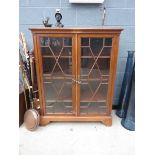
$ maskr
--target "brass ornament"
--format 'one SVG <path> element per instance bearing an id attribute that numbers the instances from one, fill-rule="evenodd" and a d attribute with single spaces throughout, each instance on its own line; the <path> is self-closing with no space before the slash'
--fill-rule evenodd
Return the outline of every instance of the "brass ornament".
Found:
<path id="1" fill-rule="evenodd" d="M 34 98 L 33 101 L 33 106 L 34 108 L 39 110 L 40 108 L 40 103 L 38 98 Z"/>
<path id="2" fill-rule="evenodd" d="M 30 109 L 26 111 L 24 116 L 24 120 L 25 126 L 28 130 L 33 131 L 37 128 L 40 122 L 40 116 L 37 110 L 34 109 Z"/>

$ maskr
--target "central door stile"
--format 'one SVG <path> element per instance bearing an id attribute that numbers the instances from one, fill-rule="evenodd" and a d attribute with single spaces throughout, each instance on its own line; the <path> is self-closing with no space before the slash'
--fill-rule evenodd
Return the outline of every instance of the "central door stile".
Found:
<path id="1" fill-rule="evenodd" d="M 73 54 L 74 52 L 73 57 L 73 61 L 74 69 L 72 81 L 73 82 L 73 86 L 74 94 L 73 95 L 74 103 L 73 108 L 74 106 L 74 113 L 77 117 L 77 82 L 76 84 L 77 76 L 77 36 L 76 33 L 73 37 L 74 42 L 73 40 L 74 45 L 73 48 L 74 46 L 73 52 L 74 50 Z"/>
<path id="2" fill-rule="evenodd" d="M 72 37 L 72 44 L 73 42 L 72 51 L 72 99 L 73 113 L 75 115 L 77 115 L 77 108 L 76 101 L 77 103 L 76 99 L 76 95 L 77 97 L 76 92 L 76 81 L 75 83 L 76 79 L 76 74 L 77 70 L 76 67 L 77 69 L 76 65 L 77 67 L 76 58 L 77 60 L 76 55 L 76 48 L 74 47 L 78 46 L 76 44 L 76 37 L 74 34 Z"/>
<path id="3" fill-rule="evenodd" d="M 77 85 L 77 103 L 76 101 L 77 107 L 77 116 L 81 115 L 80 114 L 80 59 L 81 55 L 80 48 L 80 43 L 81 39 L 79 35 L 77 34 L 76 33 L 77 43 L 76 49 L 78 50 L 76 50 L 77 54 L 77 69 L 76 80 L 78 81 L 76 85 Z"/>

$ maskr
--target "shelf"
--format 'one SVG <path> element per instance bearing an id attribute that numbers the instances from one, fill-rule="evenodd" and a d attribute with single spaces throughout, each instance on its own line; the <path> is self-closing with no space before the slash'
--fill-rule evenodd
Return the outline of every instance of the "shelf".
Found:
<path id="1" fill-rule="evenodd" d="M 69 69 L 62 69 L 63 71 L 64 72 L 55 70 L 54 71 L 53 73 L 44 73 L 43 76 L 44 79 L 71 79 L 72 77 L 72 69 L 71 68 Z"/>
<path id="2" fill-rule="evenodd" d="M 109 78 L 109 76 L 101 76 L 101 78 L 89 78 L 86 76 L 81 76 L 80 81 L 86 82 L 91 81 L 99 81 L 108 82 Z M 84 79 L 84 77 L 85 77 L 85 78 Z"/>
<path id="3" fill-rule="evenodd" d="M 56 103 L 56 102 L 59 103 L 59 102 L 62 103 L 62 102 L 69 103 L 69 102 L 72 103 L 72 100 L 67 100 L 67 99 L 64 99 L 64 100 L 46 100 L 46 106 L 51 106 L 50 104 L 52 103 Z M 53 106 L 53 105 L 52 106 Z"/>
<path id="4" fill-rule="evenodd" d="M 89 44 L 88 46 L 82 46 L 81 44 L 81 48 L 90 48 Z M 104 46 L 104 48 L 112 48 L 112 46 Z"/>
<path id="5" fill-rule="evenodd" d="M 62 46 L 61 48 L 61 46 L 57 48 L 55 46 L 53 47 L 52 47 L 48 46 L 50 47 L 46 46 L 41 46 L 41 53 L 43 58 L 58 58 L 60 56 L 61 59 L 63 56 L 70 56 L 71 58 L 72 54 L 72 47 L 70 46 Z"/>
<path id="6" fill-rule="evenodd" d="M 105 92 L 101 93 L 103 92 L 97 93 L 92 99 L 93 94 L 88 90 L 85 92 L 82 91 L 80 95 L 80 102 L 106 102 L 106 95 L 108 95 L 103 93 Z"/>
<path id="7" fill-rule="evenodd" d="M 45 81 L 44 84 L 52 84 L 54 82 L 50 81 Z M 65 82 L 65 84 L 72 84 L 72 82 Z"/>
<path id="8" fill-rule="evenodd" d="M 98 49 L 93 48 L 95 49 L 90 48 L 92 47 L 86 46 L 81 46 L 81 58 L 85 56 L 90 56 L 90 58 L 106 58 L 106 57 L 110 58 L 111 56 L 112 47 L 110 46 L 105 46 Z"/>
<path id="9" fill-rule="evenodd" d="M 105 102 L 99 103 L 94 102 L 90 103 L 80 103 L 80 114 L 105 114 L 107 111 L 107 106 Z"/>
<path id="10" fill-rule="evenodd" d="M 72 76 L 68 76 L 67 78 L 67 75 L 64 79 L 64 77 L 44 77 L 44 83 L 52 83 L 52 80 L 65 80 L 66 84 L 70 84 L 72 82 L 66 82 L 66 80 L 68 80 L 72 81 Z M 98 79 L 100 78 L 93 79 L 89 78 L 89 80 L 86 76 L 86 78 L 82 78 L 85 76 L 81 77 L 80 81 L 81 81 L 82 84 L 86 84 L 91 81 L 102 81 L 103 84 L 108 84 L 108 82 L 109 78 L 104 78 Z"/>
<path id="11" fill-rule="evenodd" d="M 90 69 L 86 68 L 81 68 L 80 72 L 81 70 L 81 76 L 88 76 L 89 73 L 89 78 L 95 79 L 96 78 L 101 79 L 101 77 L 108 76 L 109 76 L 109 70 L 108 69 L 104 70 L 100 70 L 100 73 L 98 69 L 92 69 L 92 70 L 90 73 L 91 67 Z M 100 74 L 101 71 L 102 74 Z"/>
<path id="12" fill-rule="evenodd" d="M 99 59 L 101 58 L 104 59 L 102 58 L 107 59 L 105 58 L 109 59 L 110 59 L 110 56 L 98 56 L 100 57 L 96 56 L 92 57 L 93 56 L 81 56 L 81 58 L 92 58 L 92 59 L 96 58 L 94 59 L 98 58 Z"/>
<path id="13" fill-rule="evenodd" d="M 102 102 L 102 103 L 91 102 L 93 103 L 80 103 L 80 114 L 105 114 L 107 111 L 107 107 L 106 103 Z M 50 103 L 52 104 L 48 106 L 46 106 L 46 113 L 58 114 L 61 113 L 59 114 L 63 113 L 62 114 L 72 113 L 73 108 L 70 102 L 70 106 L 69 103 L 52 103 L 54 104 Z"/>
<path id="14" fill-rule="evenodd" d="M 52 83 L 44 83 L 45 96 L 45 100 L 47 101 L 51 101 L 49 100 L 53 101 L 72 100 L 72 85 L 70 84 L 65 83 L 65 81 L 61 80 L 53 80 Z"/>
<path id="15" fill-rule="evenodd" d="M 43 79 L 46 80 L 51 80 L 55 79 L 60 80 L 71 80 L 72 79 L 72 75 L 66 75 L 65 73 L 65 76 L 60 76 L 60 74 L 52 74 L 52 77 L 51 74 L 46 75 L 48 74 L 44 75 L 43 74 Z M 44 81 L 47 82 L 49 81 Z"/>
<path id="16" fill-rule="evenodd" d="M 101 75 L 98 70 L 99 69 L 93 69 L 88 77 L 88 73 L 90 72 L 90 69 L 81 69 L 81 76 L 80 74 L 81 80 L 87 79 L 86 80 L 90 79 L 88 80 L 104 80 L 108 79 L 104 77 L 109 77 L 109 70 L 105 70 L 100 73 L 105 73 Z M 69 69 L 71 70 L 67 69 L 63 71 L 66 71 L 64 72 L 65 74 L 64 74 L 61 72 L 55 72 L 51 74 L 49 73 L 45 74 L 44 72 L 43 77 L 45 80 L 48 79 L 46 80 L 51 79 L 71 79 L 73 77 L 71 69 Z M 66 74 L 67 72 L 69 74 Z"/>
<path id="17" fill-rule="evenodd" d="M 66 103 L 62 102 L 54 102 L 56 103 L 51 103 L 48 105 L 46 105 L 46 113 L 51 113 L 55 114 L 56 112 L 56 114 L 63 113 L 72 113 L 72 103 L 70 102 Z"/>
<path id="18" fill-rule="evenodd" d="M 47 102 L 67 102 L 72 101 L 72 82 L 68 82 L 57 80 L 53 80 L 55 81 L 48 82 L 44 82 L 45 96 L 46 103 Z M 81 84 L 80 87 L 80 92 L 81 90 L 80 96 L 81 94 L 80 98 L 81 102 L 106 102 L 107 92 L 107 83 L 103 83 L 95 81 L 91 81 L 90 83 L 89 81 L 89 86 L 87 82 L 87 84 Z"/>
<path id="19" fill-rule="evenodd" d="M 108 84 L 106 83 L 104 83 L 100 81 L 89 81 L 88 84 L 81 84 L 80 87 L 80 102 L 106 102 L 107 98 Z"/>
<path id="20" fill-rule="evenodd" d="M 58 59 L 58 57 L 59 56 L 53 56 L 45 55 L 41 57 L 46 58 L 53 58 Z M 72 56 L 60 56 L 59 58 L 72 58 Z"/>
<path id="21" fill-rule="evenodd" d="M 102 59 L 100 58 L 104 59 L 102 58 L 107 59 L 105 58 L 109 59 L 112 57 L 108 56 L 98 56 L 100 57 L 96 56 L 92 57 L 94 56 L 81 56 L 81 58 L 88 58 L 95 59 L 93 58 L 97 59 L 96 58 Z M 53 56 L 45 55 L 41 57 L 46 58 L 54 58 L 58 59 L 58 57 L 59 56 Z M 72 56 L 60 56 L 59 58 L 72 58 Z"/>
<path id="22" fill-rule="evenodd" d="M 40 45 L 40 48 L 49 48 L 49 45 Z M 65 46 L 65 45 L 62 47 L 66 48 L 64 47 L 68 48 L 72 48 L 72 46 Z"/>

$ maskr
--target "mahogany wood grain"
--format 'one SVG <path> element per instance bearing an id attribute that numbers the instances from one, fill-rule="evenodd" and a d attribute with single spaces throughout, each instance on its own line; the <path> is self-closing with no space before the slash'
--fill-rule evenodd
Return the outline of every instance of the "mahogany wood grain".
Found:
<path id="1" fill-rule="evenodd" d="M 92 122 L 96 121 L 101 122 L 107 126 L 111 126 L 112 124 L 112 117 L 110 116 L 75 116 L 77 117 L 73 116 L 65 116 L 67 117 L 61 116 L 41 116 L 40 123 L 40 125 L 46 125 L 51 122 L 53 121 L 57 121 L 61 122 L 62 121 L 66 122 L 73 121 L 79 121 L 77 122 L 83 121 L 88 122 Z"/>
<path id="2" fill-rule="evenodd" d="M 36 67 L 38 88 L 40 104 L 40 110 L 41 118 L 40 125 L 45 125 L 52 121 L 99 121 L 103 123 L 107 126 L 111 126 L 112 124 L 112 119 L 111 115 L 113 95 L 114 95 L 114 90 L 116 74 L 117 59 L 118 55 L 119 39 L 120 34 L 123 29 L 119 27 L 108 27 L 102 26 L 104 27 L 75 27 L 53 28 L 42 28 L 44 27 L 36 28 L 30 28 L 31 31 L 33 35 L 34 52 Z M 73 81 L 69 81 L 72 82 L 72 105 L 73 109 L 71 114 L 63 113 L 54 113 L 56 114 L 48 113 L 46 111 L 45 96 L 43 76 L 43 63 L 42 58 L 40 41 L 40 37 L 71 37 L 72 39 L 72 75 Z M 106 103 L 107 111 L 101 115 L 102 114 L 80 114 L 80 84 L 77 82 L 73 82 L 76 81 L 80 81 L 81 58 L 81 38 L 83 37 L 94 38 L 104 38 L 108 37 L 112 38 L 111 56 L 103 56 L 104 59 L 109 59 L 110 61 L 110 70 L 109 75 L 105 75 L 108 77 L 108 82 L 106 83 L 108 86 L 108 91 L 107 96 L 105 99 Z M 86 58 L 90 58 L 89 56 Z M 96 57 L 93 58 L 97 58 L 97 55 Z M 89 98 L 86 99 L 89 100 Z"/>

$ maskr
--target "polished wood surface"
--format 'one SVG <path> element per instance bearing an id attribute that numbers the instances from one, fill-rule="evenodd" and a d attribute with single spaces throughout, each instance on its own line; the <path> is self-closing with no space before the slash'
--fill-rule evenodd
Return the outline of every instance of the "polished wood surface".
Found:
<path id="1" fill-rule="evenodd" d="M 49 123 L 51 121 L 100 121 L 109 126 L 112 124 L 111 112 L 112 108 L 112 101 L 114 92 L 114 88 L 116 75 L 116 70 L 118 53 L 119 41 L 119 35 L 123 29 L 118 27 L 81 27 L 83 28 L 77 27 L 54 28 L 43 28 L 30 28 L 33 34 L 34 52 L 36 66 L 38 86 L 40 106 L 40 110 L 41 118 L 40 125 L 44 125 Z M 74 81 L 72 81 L 72 99 L 71 103 L 73 108 L 72 109 L 72 113 L 47 113 L 46 109 L 45 96 L 46 96 L 44 88 L 43 71 L 43 63 L 42 58 L 40 41 L 40 37 L 71 37 L 72 39 L 72 57 L 71 55 L 72 61 L 72 77 Z M 81 72 L 81 38 L 85 37 L 90 38 L 112 38 L 111 56 L 104 56 L 100 57 L 104 62 L 104 59 L 109 59 L 110 61 L 109 75 L 107 76 L 108 82 L 106 83 L 108 87 L 107 97 L 104 98 L 106 105 L 106 110 L 102 114 L 98 113 L 94 113 L 90 114 L 84 113 L 85 114 L 80 113 L 80 107 L 82 102 L 81 97 L 81 86 L 78 82 L 82 79 L 79 78 L 82 77 Z M 85 95 L 85 101 L 89 100 L 89 96 Z M 92 58 L 89 56 L 82 56 L 87 59 Z M 94 102 L 98 98 L 96 95 Z M 94 59 L 98 58 L 94 55 Z M 101 65 L 102 63 L 100 60 L 99 62 Z"/>
<path id="2" fill-rule="evenodd" d="M 101 122 L 107 126 L 111 126 L 112 124 L 112 117 L 110 116 L 105 116 L 107 115 L 103 116 L 65 116 L 67 117 L 61 116 L 49 116 L 45 115 L 47 116 L 41 116 L 40 123 L 40 125 L 46 125 L 51 122 L 54 121 L 61 121 L 59 122 L 63 121 L 67 122 L 70 121 L 74 122 L 72 121 L 79 121 L 77 122 L 82 121 L 88 122 L 93 121 Z"/>
<path id="3" fill-rule="evenodd" d="M 96 33 L 115 34 L 120 34 L 123 29 L 119 27 L 102 26 L 97 26 L 99 27 L 71 27 L 57 28 L 53 27 L 49 28 L 40 27 L 34 28 L 30 28 L 30 30 L 31 30 L 33 34 L 49 34 L 51 33 L 56 34 L 54 33 L 58 34 L 61 33 L 61 32 L 65 34 L 65 33 L 69 34 L 73 33 L 76 34 L 83 33 L 81 34 L 85 33 L 85 34 L 87 33 L 92 34 Z"/>

